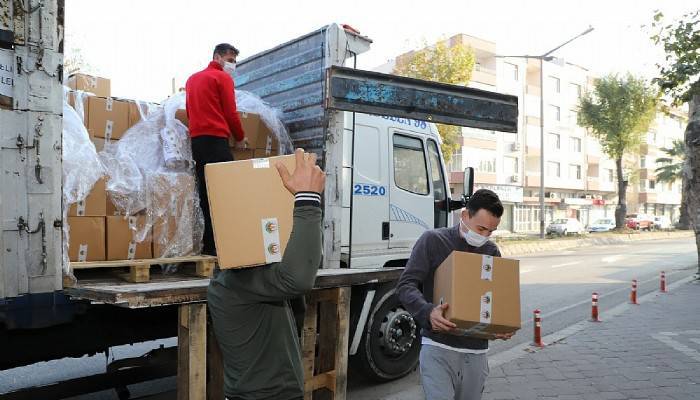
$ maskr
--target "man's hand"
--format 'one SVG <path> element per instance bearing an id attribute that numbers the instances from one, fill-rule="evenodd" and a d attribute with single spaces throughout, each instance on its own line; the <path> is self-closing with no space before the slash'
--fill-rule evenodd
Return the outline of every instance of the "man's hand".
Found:
<path id="1" fill-rule="evenodd" d="M 316 164 L 317 155 L 314 153 L 305 154 L 302 149 L 295 150 L 296 166 L 294 173 L 291 175 L 286 166 L 281 163 L 276 164 L 280 176 L 285 187 L 294 195 L 299 192 L 309 192 L 322 193 L 324 189 L 326 175 Z"/>
<path id="2" fill-rule="evenodd" d="M 444 317 L 444 312 L 448 309 L 449 305 L 447 304 L 442 304 L 437 306 L 431 311 L 430 316 L 430 322 L 432 327 L 432 331 L 437 332 L 445 333 L 449 333 L 458 326 Z"/>
<path id="3" fill-rule="evenodd" d="M 514 335 L 514 333 L 505 333 L 503 334 L 496 334 L 494 335 L 496 339 L 505 340 L 507 340 L 511 339 Z"/>
<path id="4" fill-rule="evenodd" d="M 236 150 L 243 150 L 247 149 L 248 145 L 248 138 L 244 136 L 243 140 L 239 141 L 236 142 L 234 147 L 235 147 Z"/>

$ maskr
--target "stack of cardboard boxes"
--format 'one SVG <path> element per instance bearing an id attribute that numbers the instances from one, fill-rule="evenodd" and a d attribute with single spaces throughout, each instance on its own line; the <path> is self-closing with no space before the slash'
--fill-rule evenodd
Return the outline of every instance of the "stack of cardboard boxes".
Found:
<path id="1" fill-rule="evenodd" d="M 152 173 L 148 178 L 147 184 L 152 194 L 149 198 L 151 211 L 154 216 L 152 235 L 140 244 L 135 242 L 136 227 L 144 226 L 144 216 L 122 216 L 107 195 L 105 179 L 99 180 L 85 200 L 71 206 L 68 213 L 69 235 L 69 257 L 71 261 L 93 261 L 139 259 L 158 257 L 164 254 L 190 254 L 194 249 L 194 242 L 186 239 L 194 237 L 193 226 L 196 195 L 195 179 L 188 173 Z M 76 74 L 69 77 L 67 84 L 71 90 L 89 92 L 95 95 L 83 96 L 84 122 L 90 137 L 98 152 L 103 150 L 106 143 L 120 140 L 127 130 L 139 122 L 141 118 L 137 103 L 132 100 L 124 100 L 111 97 L 110 80 L 82 74 Z M 279 141 L 257 114 L 240 112 L 240 118 L 250 146 L 245 150 L 236 150 L 231 140 L 230 147 L 235 160 L 246 160 L 271 157 L 279 155 Z M 290 211 L 280 222 L 283 238 L 279 251 L 283 249 L 291 225 L 284 218 L 291 219 L 292 197 L 284 194 L 287 190 L 280 186 L 280 197 L 285 199 L 282 209 Z M 175 117 L 187 126 L 188 122 L 186 110 L 178 110 Z M 74 108 L 77 97 L 75 92 L 69 94 L 69 102 Z M 269 179 L 277 179 L 275 170 L 264 175 Z M 260 171 L 258 164 L 255 171 Z M 246 168 L 240 165 L 237 169 Z"/>
<path id="2" fill-rule="evenodd" d="M 85 200 L 71 206 L 68 213 L 69 235 L 69 257 L 71 261 L 95 261 L 152 258 L 153 251 L 150 239 L 137 244 L 134 239 L 135 231 L 134 226 L 142 222 L 142 217 L 122 217 L 107 195 L 105 178 L 96 183 Z M 98 152 L 103 150 L 105 143 L 119 140 L 129 128 L 140 121 L 140 114 L 135 101 L 118 99 L 111 97 L 111 85 L 108 79 L 81 74 L 76 74 L 69 77 L 67 84 L 70 89 L 89 92 L 95 95 L 83 96 L 84 123 L 91 140 L 95 145 Z M 69 103 L 75 107 L 77 96 L 73 92 L 69 96 Z"/>

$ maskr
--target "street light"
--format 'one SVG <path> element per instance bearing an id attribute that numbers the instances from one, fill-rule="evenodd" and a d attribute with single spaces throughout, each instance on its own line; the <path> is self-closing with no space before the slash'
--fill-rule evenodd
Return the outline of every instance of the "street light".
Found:
<path id="1" fill-rule="evenodd" d="M 549 55 L 579 38 L 593 31 L 593 27 L 589 25 L 589 28 L 554 48 L 539 56 L 524 55 L 514 56 L 496 56 L 503 58 L 517 58 L 538 59 L 540 62 L 540 142 L 540 189 L 539 197 L 540 205 L 540 238 L 545 238 L 545 216 L 544 193 L 544 178 L 545 174 L 544 151 L 545 144 L 544 143 L 544 84 L 543 61 L 551 61 L 556 58 Z"/>

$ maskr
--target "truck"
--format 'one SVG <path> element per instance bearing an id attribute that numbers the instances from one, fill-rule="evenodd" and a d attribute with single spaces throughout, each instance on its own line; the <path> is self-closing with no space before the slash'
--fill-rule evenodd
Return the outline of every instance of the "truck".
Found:
<path id="1" fill-rule="evenodd" d="M 452 200 L 436 122 L 512 133 L 517 131 L 518 102 L 515 96 L 355 69 L 357 57 L 369 50 L 372 40 L 347 26 L 331 24 L 238 62 L 236 88 L 254 93 L 279 110 L 295 147 L 316 153 L 327 176 L 323 205 L 324 269 L 342 269 L 349 273 L 403 267 L 417 238 L 426 230 L 448 226 L 451 211 L 463 208 L 472 186 L 473 170 L 464 171 L 464 194 Z M 0 370 L 61 358 L 101 353 L 114 346 L 177 336 L 177 328 L 170 322 L 177 317 L 177 306 L 123 308 L 75 297 L 64 285 L 62 270 L 61 128 L 63 89 L 63 0 L 47 0 L 22 7 L 22 2 L 3 2 L 0 6 L 0 142 L 1 166 L 0 218 L 2 222 L 0 270 Z M 417 364 L 420 345 L 419 327 L 394 296 L 394 281 L 353 284 L 350 297 L 349 348 L 351 370 L 382 382 L 409 374 Z"/>

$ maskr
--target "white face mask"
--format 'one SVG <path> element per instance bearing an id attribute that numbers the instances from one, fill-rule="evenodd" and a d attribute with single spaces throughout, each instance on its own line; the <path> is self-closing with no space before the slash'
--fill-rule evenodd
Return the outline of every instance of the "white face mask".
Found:
<path id="1" fill-rule="evenodd" d="M 477 248 L 482 246 L 488 241 L 488 237 L 483 236 L 468 228 L 461 219 L 460 224 L 462 225 L 463 229 L 467 231 L 466 233 L 460 231 L 460 233 L 467 243 L 472 246 Z"/>
<path id="2" fill-rule="evenodd" d="M 223 70 L 229 74 L 233 78 L 234 73 L 236 68 L 236 64 L 234 63 L 229 62 L 225 62 L 224 67 L 223 65 Z"/>

